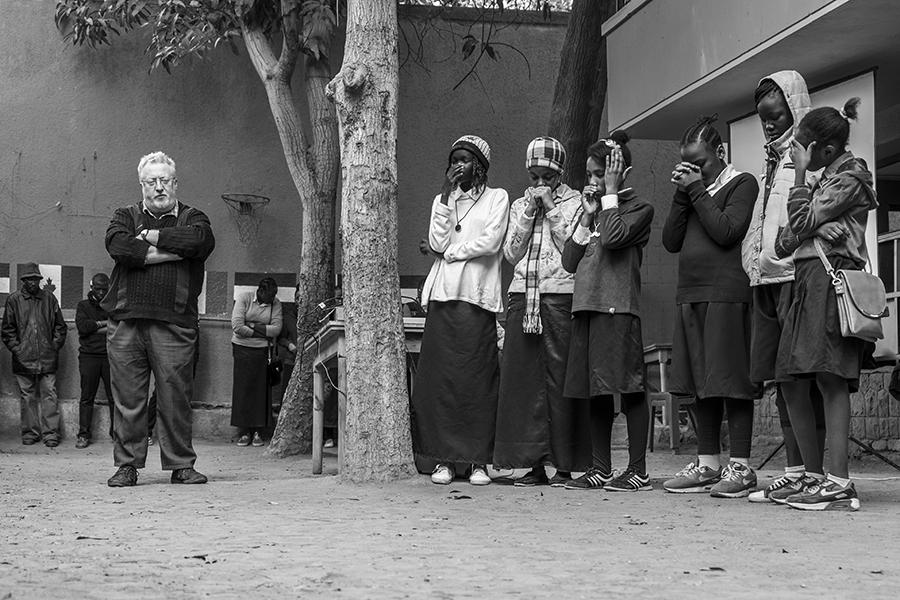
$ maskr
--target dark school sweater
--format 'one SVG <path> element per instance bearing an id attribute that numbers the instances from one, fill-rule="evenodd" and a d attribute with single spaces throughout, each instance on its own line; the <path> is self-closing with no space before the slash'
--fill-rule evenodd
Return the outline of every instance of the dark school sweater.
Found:
<path id="1" fill-rule="evenodd" d="M 669 252 L 679 253 L 678 282 L 676 293 L 676 303 L 716 302 L 735 303 L 750 303 L 751 291 L 748 277 L 741 264 L 741 243 L 748 229 L 759 187 L 755 177 L 746 172 L 734 177 L 711 197 L 702 182 L 694 182 L 684 191 L 676 191 L 662 234 L 663 245 Z"/>
<path id="2" fill-rule="evenodd" d="M 640 304 L 642 251 L 649 239 L 654 211 L 653 206 L 637 198 L 633 190 L 629 188 L 618 193 L 620 205 L 601 211 L 596 214 L 594 232 L 587 245 L 576 244 L 571 237 L 566 241 L 562 257 L 562 264 L 567 271 L 575 273 L 572 312 L 589 311 L 613 314 L 626 313 L 640 317 Z M 576 224 L 581 215 L 580 210 L 575 217 Z"/>

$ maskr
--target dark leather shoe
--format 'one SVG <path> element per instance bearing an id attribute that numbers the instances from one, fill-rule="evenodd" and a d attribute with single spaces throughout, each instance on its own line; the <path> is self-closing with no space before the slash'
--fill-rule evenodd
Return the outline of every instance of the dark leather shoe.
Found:
<path id="1" fill-rule="evenodd" d="M 134 486 L 137 484 L 138 474 L 136 469 L 130 465 L 123 465 L 118 470 L 108 481 L 108 487 L 125 487 Z"/>
<path id="2" fill-rule="evenodd" d="M 53 448 L 59 446 L 59 440 L 54 438 L 48 438 L 44 440 L 44 444 L 49 448 Z"/>
<path id="3" fill-rule="evenodd" d="M 202 484 L 207 483 L 208 480 L 206 476 L 198 472 L 192 468 L 183 468 L 174 470 L 171 477 L 171 483 L 176 484 Z"/>
<path id="4" fill-rule="evenodd" d="M 23 446 L 24 445 L 33 445 L 40 441 L 39 438 L 27 437 L 26 437 L 22 439 Z"/>

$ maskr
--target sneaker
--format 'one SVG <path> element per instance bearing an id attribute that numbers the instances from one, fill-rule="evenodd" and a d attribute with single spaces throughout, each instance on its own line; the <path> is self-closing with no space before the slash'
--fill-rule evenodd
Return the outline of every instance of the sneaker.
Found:
<path id="1" fill-rule="evenodd" d="M 710 490 L 711 486 L 720 480 L 722 473 L 721 469 L 712 469 L 705 466 L 701 467 L 696 462 L 691 462 L 671 479 L 664 482 L 663 486 L 665 491 L 675 493 L 702 493 Z"/>
<path id="2" fill-rule="evenodd" d="M 469 483 L 472 485 L 490 485 L 491 480 L 487 473 L 485 466 L 481 465 L 473 465 L 469 479 Z"/>
<path id="3" fill-rule="evenodd" d="M 752 492 L 748 496 L 748 501 L 755 503 L 764 503 L 775 502 L 770 496 L 773 492 L 780 490 L 790 483 L 799 479 L 800 478 L 790 478 L 784 475 L 776 479 L 765 488 Z"/>
<path id="4" fill-rule="evenodd" d="M 44 445 L 49 448 L 55 448 L 55 447 L 59 446 L 59 440 L 55 438 L 47 438 L 45 439 L 44 440 Z"/>
<path id="5" fill-rule="evenodd" d="M 23 437 L 22 440 L 22 444 L 25 445 L 32 445 L 36 444 L 39 440 L 39 438 L 35 437 Z"/>
<path id="6" fill-rule="evenodd" d="M 554 476 L 550 478 L 548 482 L 551 487 L 564 488 L 569 482 L 573 481 L 570 473 L 566 473 L 564 474 L 558 471 Z"/>
<path id="7" fill-rule="evenodd" d="M 260 436 L 258 432 L 254 432 L 252 440 L 252 446 L 256 447 L 260 447 L 264 445 L 264 443 Z"/>
<path id="8" fill-rule="evenodd" d="M 523 487 L 532 487 L 540 485 L 549 485 L 549 480 L 543 468 L 539 470 L 532 470 L 522 477 L 514 481 L 514 486 Z"/>
<path id="9" fill-rule="evenodd" d="M 324 448 L 331 448 L 335 447 L 335 443 L 333 439 L 329 438 L 330 439 L 326 439 L 323 445 Z"/>
<path id="10" fill-rule="evenodd" d="M 241 447 L 245 447 L 250 445 L 251 441 L 249 435 L 243 435 L 241 436 L 240 436 L 237 442 L 237 446 Z"/>
<path id="11" fill-rule="evenodd" d="M 777 490 L 770 492 L 769 499 L 774 502 L 781 504 L 785 504 L 788 497 L 804 491 L 808 488 L 819 484 L 821 479 L 807 475 L 803 475 L 801 478 L 787 482 L 784 486 Z"/>
<path id="12" fill-rule="evenodd" d="M 190 467 L 188 468 L 176 469 L 172 471 L 171 483 L 176 484 L 206 484 L 209 478 Z"/>
<path id="13" fill-rule="evenodd" d="M 757 474 L 752 468 L 732 460 L 723 470 L 720 481 L 711 488 L 710 494 L 712 497 L 725 498 L 740 498 L 749 496 L 750 492 L 757 487 Z"/>
<path id="14" fill-rule="evenodd" d="M 137 485 L 138 474 L 136 469 L 130 465 L 122 465 L 118 470 L 108 481 L 108 487 L 128 487 Z"/>
<path id="15" fill-rule="evenodd" d="M 86 437 L 78 437 L 75 445 L 76 449 L 83 449 L 87 448 L 90 444 L 90 439 Z"/>
<path id="16" fill-rule="evenodd" d="M 592 489 L 603 489 L 605 485 L 612 481 L 614 477 L 614 473 L 604 473 L 596 467 L 593 467 L 578 478 L 570 480 L 564 484 L 565 489 L 585 490 Z"/>
<path id="17" fill-rule="evenodd" d="M 445 463 L 439 463 L 435 468 L 431 476 L 431 479 L 434 484 L 447 485 L 451 483 L 455 477 L 455 470 L 452 465 Z"/>
<path id="18" fill-rule="evenodd" d="M 608 491 L 633 492 L 642 491 L 648 491 L 652 490 L 649 477 L 645 474 L 641 474 L 629 467 L 626 471 L 605 485 L 605 489 Z"/>
<path id="19" fill-rule="evenodd" d="M 815 485 L 811 486 L 803 491 L 787 498 L 786 502 L 789 507 L 804 510 L 840 510 L 855 511 L 860 508 L 860 502 L 852 481 L 844 488 L 836 482 L 827 479 Z"/>

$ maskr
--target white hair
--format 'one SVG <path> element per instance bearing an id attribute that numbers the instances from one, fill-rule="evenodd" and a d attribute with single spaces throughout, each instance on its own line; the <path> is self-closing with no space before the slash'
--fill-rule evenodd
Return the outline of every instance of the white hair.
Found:
<path id="1" fill-rule="evenodd" d="M 168 155 L 160 151 L 158 151 L 145 155 L 140 159 L 138 167 L 138 173 L 140 178 L 142 171 L 147 164 L 154 163 L 165 164 L 171 167 L 174 176 L 176 168 L 175 163 Z"/>

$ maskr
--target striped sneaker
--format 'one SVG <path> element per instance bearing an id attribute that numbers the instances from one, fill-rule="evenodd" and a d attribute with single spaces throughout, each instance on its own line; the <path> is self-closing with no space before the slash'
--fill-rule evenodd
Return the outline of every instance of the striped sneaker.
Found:
<path id="1" fill-rule="evenodd" d="M 691 462 L 671 479 L 664 482 L 663 486 L 665 491 L 673 493 L 701 493 L 709 491 L 713 484 L 717 483 L 721 477 L 721 469 L 712 469 L 705 466 L 701 467 L 696 462 Z"/>
<path id="2" fill-rule="evenodd" d="M 583 490 L 594 489 L 603 489 L 605 485 L 612 481 L 614 477 L 614 473 L 604 473 L 596 467 L 593 467 L 581 476 L 565 483 L 565 489 Z"/>
<path id="3" fill-rule="evenodd" d="M 628 468 L 626 471 L 604 486 L 605 490 L 610 491 L 631 492 L 652 490 L 649 477 L 645 474 L 641 474 L 632 468 Z"/>
<path id="4" fill-rule="evenodd" d="M 783 475 L 771 482 L 767 487 L 750 493 L 748 497 L 748 500 L 753 503 L 770 503 L 775 501 L 770 496 L 770 494 L 783 488 L 792 482 L 796 481 L 800 478 L 798 477 L 793 478 Z"/>
<path id="5" fill-rule="evenodd" d="M 860 502 L 854 486 L 852 482 L 845 487 L 832 480 L 827 479 L 807 488 L 803 491 L 787 498 L 786 502 L 789 507 L 804 510 L 840 510 L 855 511 L 860 508 Z"/>
<path id="6" fill-rule="evenodd" d="M 778 490 L 774 491 L 769 494 L 769 498 L 773 501 L 780 504 L 786 504 L 787 498 L 804 491 L 808 488 L 818 485 L 822 480 L 818 478 L 807 475 L 803 475 L 800 479 L 795 480 L 788 483 Z"/>

